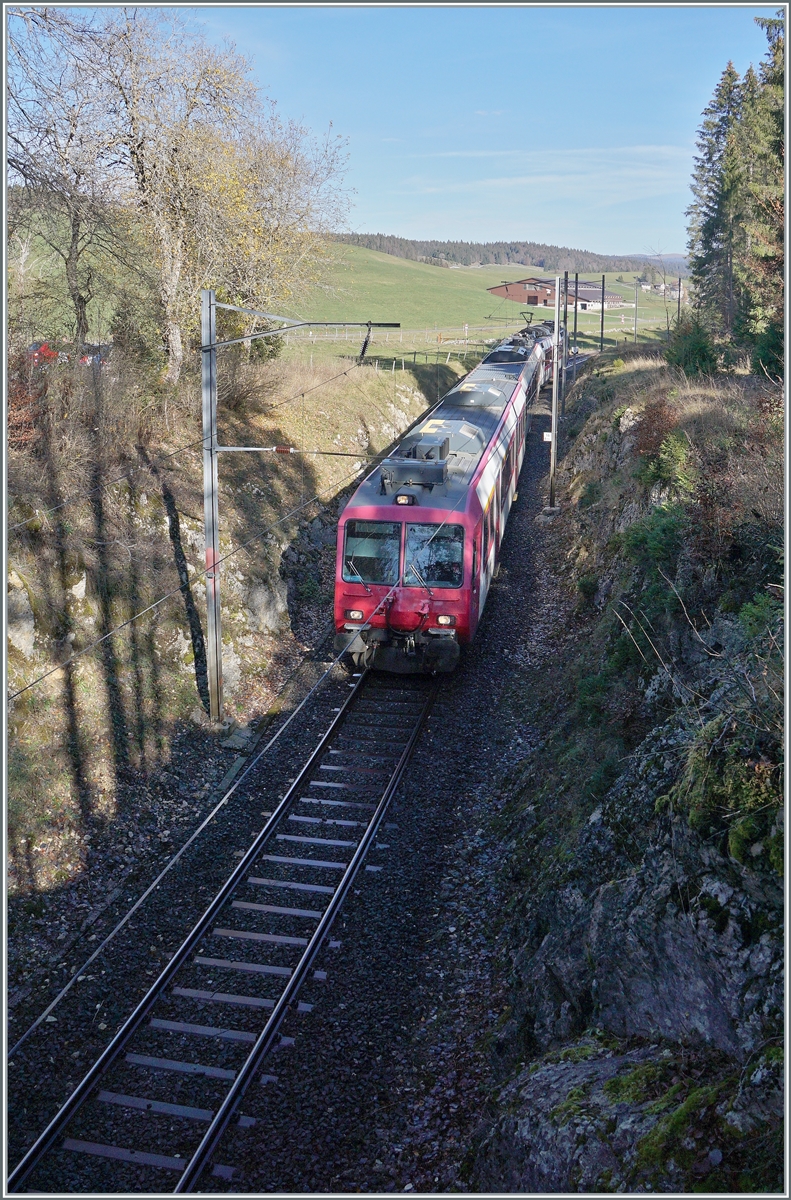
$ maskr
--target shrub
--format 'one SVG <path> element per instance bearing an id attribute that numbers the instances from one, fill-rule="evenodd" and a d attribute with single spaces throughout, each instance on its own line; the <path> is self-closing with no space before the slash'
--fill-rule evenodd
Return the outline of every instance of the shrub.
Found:
<path id="1" fill-rule="evenodd" d="M 784 335 L 782 325 L 770 324 L 764 332 L 759 335 L 753 352 L 751 365 L 754 373 L 759 374 L 767 373 L 772 378 L 782 378 L 784 367 Z"/>
<path id="2" fill-rule="evenodd" d="M 738 614 L 739 620 L 748 636 L 753 637 L 761 635 L 773 625 L 782 611 L 782 606 L 778 600 L 766 593 L 758 593 L 753 600 L 743 605 Z"/>
<path id="3" fill-rule="evenodd" d="M 596 594 L 599 584 L 598 576 L 588 574 L 583 576 L 578 580 L 577 587 L 583 598 L 587 601 L 592 601 Z"/>
<path id="4" fill-rule="evenodd" d="M 666 353 L 667 360 L 671 365 L 679 367 L 688 375 L 709 375 L 715 373 L 717 366 L 717 354 L 709 334 L 702 322 L 697 317 L 689 316 L 682 319 L 674 328 Z"/>
<path id="5" fill-rule="evenodd" d="M 646 486 L 662 483 L 673 489 L 678 496 L 685 497 L 691 496 L 695 489 L 697 474 L 693 462 L 692 448 L 686 436 L 678 431 L 667 435 L 662 442 L 656 455 L 644 456 L 635 477 Z"/>
<path id="6" fill-rule="evenodd" d="M 643 519 L 635 523 L 624 532 L 622 545 L 627 557 L 643 568 L 652 579 L 659 576 L 660 568 L 666 575 L 675 573 L 678 558 L 689 523 L 684 507 L 680 503 L 656 507 Z"/>
<path id="7" fill-rule="evenodd" d="M 588 481 L 585 485 L 580 495 L 578 502 L 578 508 L 583 509 L 589 507 L 601 499 L 602 493 L 601 483 L 598 481 Z"/>
<path id="8" fill-rule="evenodd" d="M 597 674 L 582 678 L 577 685 L 577 703 L 580 714 L 587 717 L 589 723 L 600 720 L 603 714 L 603 704 L 609 690 L 609 680 L 604 674 Z"/>

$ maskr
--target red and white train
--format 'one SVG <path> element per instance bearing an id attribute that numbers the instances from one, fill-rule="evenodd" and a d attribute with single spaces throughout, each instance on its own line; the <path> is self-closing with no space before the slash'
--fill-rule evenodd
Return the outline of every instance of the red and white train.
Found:
<path id="1" fill-rule="evenodd" d="M 498 563 L 501 543 L 523 461 L 532 403 L 551 372 L 552 338 L 549 326 L 537 326 L 503 342 L 448 393 L 360 485 L 342 512 L 338 528 L 334 613 L 336 653 L 347 650 L 356 664 L 399 673 L 451 672 L 460 658 L 460 645 L 473 640 Z"/>

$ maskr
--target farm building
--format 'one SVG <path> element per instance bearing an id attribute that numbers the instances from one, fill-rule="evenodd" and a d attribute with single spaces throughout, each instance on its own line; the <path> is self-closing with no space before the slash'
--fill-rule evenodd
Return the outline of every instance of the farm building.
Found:
<path id="1" fill-rule="evenodd" d="M 512 282 L 504 282 L 487 290 L 493 295 L 514 301 L 522 305 L 554 308 L 555 300 L 555 278 L 532 277 Z M 598 282 L 580 280 L 577 286 L 577 299 L 580 311 L 601 310 L 601 286 Z M 623 306 L 625 302 L 620 293 L 609 291 L 605 288 L 605 309 Z M 569 279 L 569 308 L 574 308 L 574 281 Z"/>

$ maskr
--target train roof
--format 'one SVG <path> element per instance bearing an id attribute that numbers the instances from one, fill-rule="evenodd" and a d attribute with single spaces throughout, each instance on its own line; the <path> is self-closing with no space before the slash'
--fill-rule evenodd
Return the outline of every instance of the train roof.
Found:
<path id="1" fill-rule="evenodd" d="M 395 504 L 395 494 L 414 495 L 416 506 L 464 512 L 464 499 L 476 470 L 501 421 L 504 412 L 527 365 L 519 364 L 480 365 L 454 386 L 430 413 L 360 485 L 346 509 L 353 508 Z M 425 478 L 437 478 L 433 485 L 416 481 L 421 474 Z M 426 458 L 419 456 L 422 449 Z"/>

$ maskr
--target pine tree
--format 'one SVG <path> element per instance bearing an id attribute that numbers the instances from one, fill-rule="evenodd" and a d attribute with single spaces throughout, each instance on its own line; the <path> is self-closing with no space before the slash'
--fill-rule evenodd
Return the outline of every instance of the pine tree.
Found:
<path id="1" fill-rule="evenodd" d="M 735 271 L 735 261 L 742 251 L 741 243 L 744 238 L 744 164 L 740 153 L 738 126 L 742 108 L 742 84 L 733 64 L 729 62 L 718 84 L 711 102 L 703 112 L 703 122 L 699 130 L 692 186 L 693 203 L 688 210 L 690 267 L 698 311 L 719 332 L 730 335 L 734 328 L 741 299 Z"/>
<path id="2" fill-rule="evenodd" d="M 781 10 L 776 19 L 755 18 L 767 35 L 769 46 L 758 75 L 745 76 L 743 113 L 740 125 L 740 140 L 745 168 L 745 245 L 737 265 L 738 278 L 747 298 L 744 325 L 745 334 L 755 345 L 754 365 L 778 373 L 782 371 L 783 346 L 784 198 L 784 26 Z"/>

